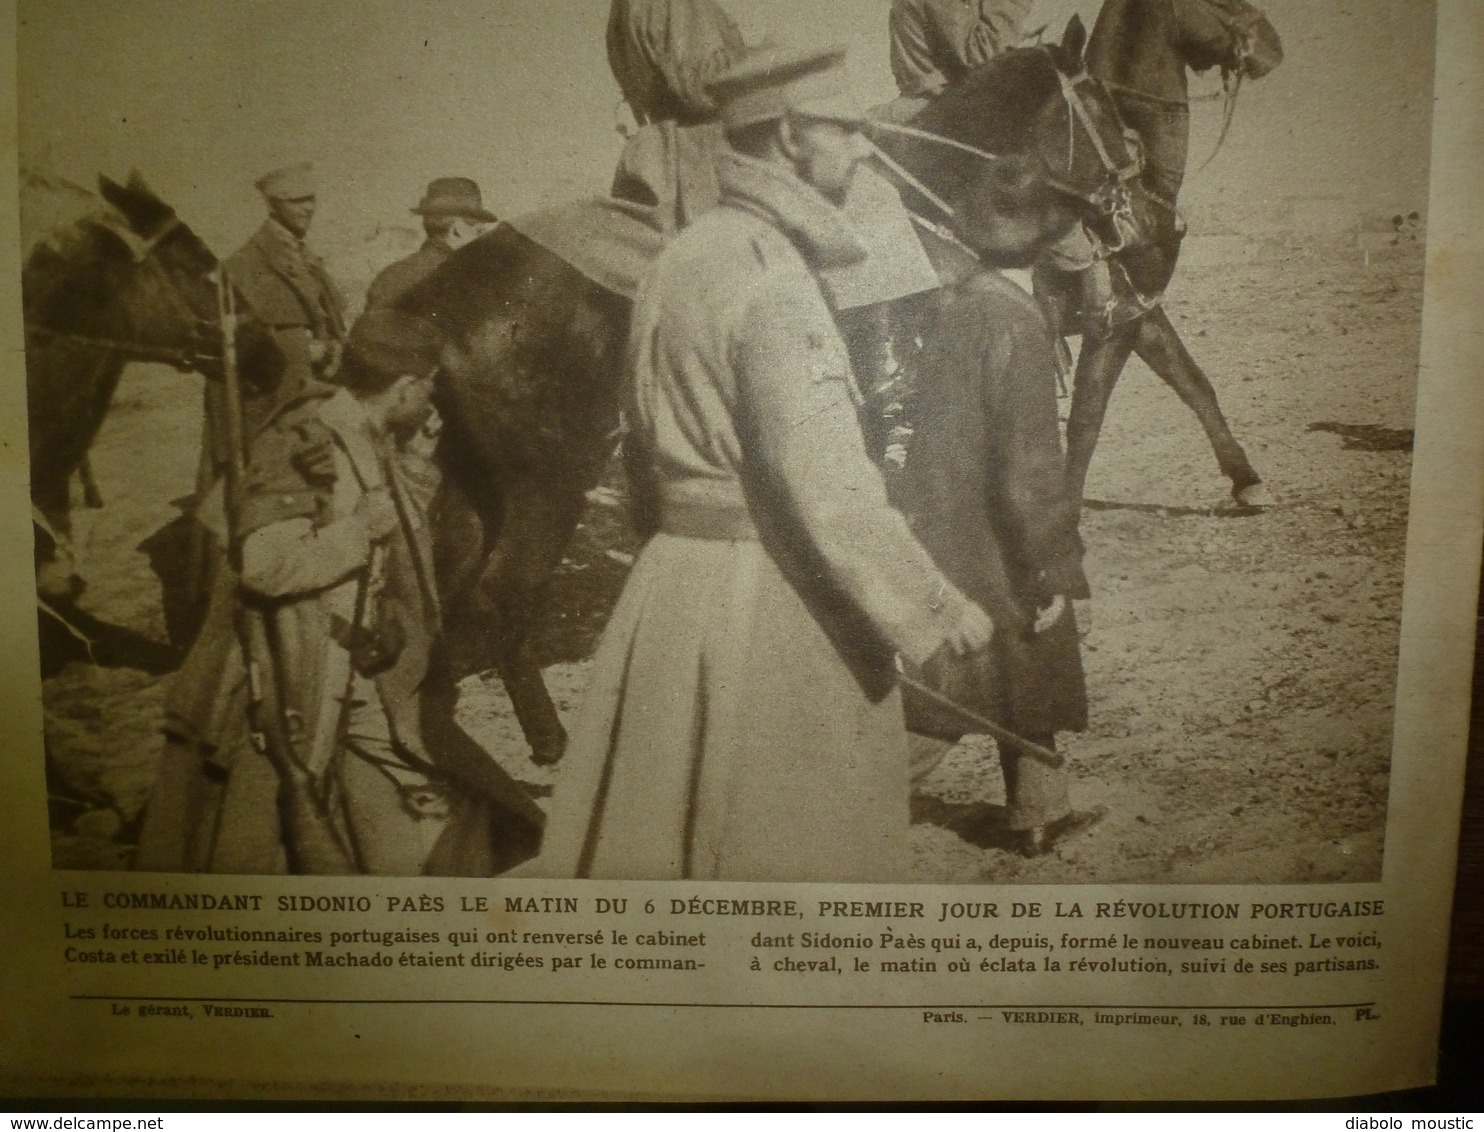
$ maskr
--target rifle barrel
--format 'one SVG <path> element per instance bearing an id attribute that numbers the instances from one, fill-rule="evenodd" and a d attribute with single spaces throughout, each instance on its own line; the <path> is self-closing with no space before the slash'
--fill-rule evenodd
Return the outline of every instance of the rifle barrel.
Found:
<path id="1" fill-rule="evenodd" d="M 1057 770 L 1065 765 L 1065 757 L 1055 751 L 1035 743 L 960 704 L 904 672 L 898 669 L 898 680 L 901 685 L 921 695 L 934 703 L 955 713 L 965 722 L 1003 743 L 1010 745 L 1050 767 Z"/>

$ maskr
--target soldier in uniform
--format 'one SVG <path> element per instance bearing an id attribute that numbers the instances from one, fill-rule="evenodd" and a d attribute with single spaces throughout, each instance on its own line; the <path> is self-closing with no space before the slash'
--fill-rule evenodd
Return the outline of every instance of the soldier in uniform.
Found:
<path id="1" fill-rule="evenodd" d="M 715 156 L 725 147 L 717 107 L 707 82 L 740 60 L 747 49 L 738 28 L 714 0 L 613 0 L 607 34 L 608 58 L 616 80 L 641 129 L 627 141 L 613 185 L 613 195 L 656 206 L 657 226 L 668 233 L 683 227 L 715 205 L 721 194 Z M 842 206 L 867 243 L 865 258 L 823 272 L 826 297 L 837 314 L 847 312 L 865 386 L 873 390 L 893 383 L 897 363 L 891 355 L 887 302 L 935 289 L 939 283 L 894 186 L 871 168 L 862 168 Z"/>
<path id="2" fill-rule="evenodd" d="M 276 672 L 294 761 L 304 769 L 322 806 L 323 841 L 340 853 L 302 864 L 305 871 L 348 871 L 383 875 L 488 874 L 511 862 L 499 858 L 514 837 L 533 845 L 542 819 L 538 809 L 481 753 L 429 749 L 423 739 L 419 694 L 438 624 L 429 532 L 422 526 L 400 467 L 393 437 L 415 429 L 428 408 L 438 341 L 425 327 L 392 311 L 361 318 L 350 336 L 338 387 L 313 382 L 279 410 L 251 444 L 235 519 L 235 567 L 219 569 L 206 622 L 172 689 L 167 705 L 169 742 L 141 838 L 135 867 L 148 870 L 278 874 L 307 851 L 292 842 L 306 822 L 285 822 L 279 800 L 286 785 L 268 755 L 250 742 L 250 686 L 236 627 L 238 602 L 251 602 L 271 620 L 276 664 L 257 657 L 260 673 Z M 226 510 L 219 485 L 201 510 L 222 545 L 227 545 Z"/>
<path id="3" fill-rule="evenodd" d="M 605 633 L 556 794 L 542 855 L 526 872 L 546 876 L 891 882 L 908 876 L 908 752 L 893 657 L 919 665 L 937 652 L 982 649 L 995 630 L 988 616 L 945 578 L 888 502 L 880 472 L 865 449 L 849 358 L 821 289 L 819 272 L 861 259 L 865 252 L 838 209 L 864 151 L 857 112 L 839 95 L 843 50 L 773 50 L 751 55 L 711 83 L 730 145 L 717 159 L 723 202 L 677 236 L 657 258 L 636 302 L 627 361 L 630 464 L 642 475 L 636 489 L 659 529 L 641 552 Z"/>
<path id="4" fill-rule="evenodd" d="M 428 276 L 456 249 L 478 237 L 497 218 L 484 208 L 479 187 L 472 179 L 461 177 L 443 177 L 430 182 L 420 202 L 410 211 L 422 217 L 426 240 L 416 252 L 383 268 L 368 288 L 365 309 L 371 311 L 393 306 L 399 297 Z"/>
<path id="5" fill-rule="evenodd" d="M 227 273 L 257 319 L 270 327 L 288 363 L 280 391 L 283 400 L 294 396 L 311 378 L 334 372 L 346 333 L 346 303 L 319 256 L 305 243 L 317 205 L 317 188 L 311 164 L 303 163 L 271 171 L 255 183 L 266 202 L 269 216 L 251 238 L 225 262 Z"/>

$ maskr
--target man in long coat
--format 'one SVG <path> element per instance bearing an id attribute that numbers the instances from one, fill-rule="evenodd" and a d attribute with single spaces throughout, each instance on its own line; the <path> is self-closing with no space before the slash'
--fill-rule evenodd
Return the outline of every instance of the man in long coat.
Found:
<path id="1" fill-rule="evenodd" d="M 905 465 L 891 476 L 891 495 L 946 575 L 993 616 L 997 631 L 991 649 L 966 661 L 945 657 L 929 666 L 928 680 L 954 701 L 1044 747 L 1053 747 L 1056 732 L 1086 729 L 1086 690 L 1071 600 L 1090 596 L 1082 564 L 1078 501 L 1066 487 L 1057 411 L 1053 341 L 1036 303 L 1023 289 L 995 271 L 973 271 L 943 293 L 941 310 L 917 360 Z M 1049 767 L 1004 741 L 998 747 L 1008 797 L 1004 824 L 1016 849 L 1037 857 L 1102 817 L 1100 810 L 1073 810 L 1065 769 Z M 913 736 L 914 776 L 929 774 L 955 739 L 973 729 L 962 717 L 909 694 L 907 716 Z"/>
<path id="2" fill-rule="evenodd" d="M 478 237 L 497 217 L 484 208 L 478 184 L 473 179 L 462 177 L 442 177 L 430 182 L 422 198 L 411 211 L 422 218 L 426 238 L 417 251 L 389 265 L 379 273 L 368 288 L 365 310 L 372 311 L 391 307 L 404 294 L 430 275 L 456 249 Z"/>
<path id="3" fill-rule="evenodd" d="M 279 411 L 252 443 L 235 516 L 236 566 L 219 570 L 205 625 L 174 684 L 166 707 L 169 739 L 134 865 L 143 870 L 267 874 L 287 871 L 487 875 L 512 863 L 498 858 L 520 834 L 532 846 L 542 818 L 532 803 L 480 752 L 429 750 L 423 740 L 419 693 L 437 626 L 430 540 L 399 464 L 392 437 L 414 430 L 428 406 L 437 339 L 416 323 L 385 311 L 363 317 L 352 334 L 337 388 L 315 383 Z M 251 603 L 271 623 L 278 664 L 256 657 L 263 677 L 277 669 L 293 757 L 313 787 L 315 814 L 287 821 L 282 803 L 291 784 L 252 738 L 251 691 L 237 628 L 239 603 Z M 217 538 L 227 544 L 226 511 L 218 485 L 202 515 L 215 517 Z"/>
<path id="4" fill-rule="evenodd" d="M 596 655 L 592 678 L 554 797 L 543 854 L 526 872 L 547 876 L 892 882 L 908 876 L 908 753 L 892 658 L 919 664 L 940 650 L 974 649 L 987 643 L 994 626 L 935 566 L 886 499 L 884 484 L 864 445 L 848 358 L 816 274 L 864 254 L 837 209 L 860 157 L 857 116 L 836 94 L 842 50 L 759 52 L 713 82 L 733 148 L 718 160 L 724 201 L 665 247 L 640 293 L 629 338 L 629 454 L 659 529 L 640 554 Z"/>
<path id="5" fill-rule="evenodd" d="M 242 295 L 252 316 L 268 326 L 286 361 L 285 373 L 278 389 L 278 404 L 292 398 L 313 379 L 334 371 L 347 330 L 345 300 L 319 257 L 306 241 L 316 211 L 318 190 L 312 167 L 306 163 L 272 171 L 256 182 L 269 212 L 261 227 L 225 262 L 227 276 Z"/>

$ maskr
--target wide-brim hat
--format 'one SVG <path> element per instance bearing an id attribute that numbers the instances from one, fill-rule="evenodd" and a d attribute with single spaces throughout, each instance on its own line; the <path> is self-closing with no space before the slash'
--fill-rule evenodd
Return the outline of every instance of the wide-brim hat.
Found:
<path id="1" fill-rule="evenodd" d="M 832 121 L 856 128 L 866 120 L 856 100 L 847 91 L 843 63 L 847 50 L 841 45 L 799 48 L 768 44 L 755 49 L 708 84 L 708 91 L 719 107 L 724 126 L 730 130 L 790 115 Z"/>
<path id="2" fill-rule="evenodd" d="M 444 177 L 431 181 L 421 200 L 411 211 L 415 214 L 441 216 L 455 216 L 487 223 L 495 222 L 497 218 L 483 207 L 480 189 L 474 180 L 463 177 Z"/>
<path id="3" fill-rule="evenodd" d="M 265 174 L 255 182 L 257 188 L 268 198 L 284 200 L 299 200 L 315 196 L 318 192 L 313 166 L 310 162 L 301 162 L 275 169 Z"/>

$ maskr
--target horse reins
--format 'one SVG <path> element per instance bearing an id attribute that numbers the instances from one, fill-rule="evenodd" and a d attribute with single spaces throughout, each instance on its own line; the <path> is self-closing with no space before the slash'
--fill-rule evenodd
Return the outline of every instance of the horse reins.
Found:
<path id="1" fill-rule="evenodd" d="M 1100 79 L 1101 84 L 1111 92 L 1136 98 L 1175 110 L 1187 110 L 1192 103 L 1214 101 L 1227 97 L 1225 90 L 1192 95 L 1188 95 L 1184 98 L 1172 98 L 1151 93 L 1106 79 Z"/>
<path id="2" fill-rule="evenodd" d="M 33 324 L 26 324 L 25 329 L 28 334 L 129 355 L 132 360 L 147 362 L 163 362 L 183 368 L 189 368 L 203 360 L 220 358 L 219 352 L 215 353 L 146 344 L 137 342 L 59 331 Z M 202 337 L 201 343 L 215 345 Z"/>
<path id="3" fill-rule="evenodd" d="M 1078 85 L 1097 82 L 1085 70 L 1074 76 L 1069 76 L 1058 70 L 1057 74 L 1064 101 L 1069 108 L 1067 169 L 1070 171 L 1075 152 L 1075 125 L 1079 123 L 1092 145 L 1104 169 L 1110 176 L 1114 184 L 1120 187 L 1138 176 L 1142 171 L 1142 152 L 1134 152 L 1127 163 L 1120 166 L 1108 151 L 1087 107 L 1077 90 Z M 1105 207 L 1105 192 L 1081 193 L 1071 187 L 1048 177 L 1048 184 L 1066 194 L 1083 200 L 1097 207 Z"/>
<path id="4" fill-rule="evenodd" d="M 1045 183 L 1054 190 L 1097 208 L 1111 219 L 1130 214 L 1128 202 L 1122 191 L 1123 186 L 1138 176 L 1142 169 L 1142 155 L 1136 152 L 1126 164 L 1120 165 L 1109 152 L 1077 88 L 1084 83 L 1097 82 L 1085 71 L 1069 77 L 1057 69 L 1060 91 L 1068 110 L 1068 151 L 1067 167 L 1070 171 L 1075 152 L 1075 132 L 1078 125 L 1082 127 L 1110 180 L 1095 191 L 1085 192 L 1051 174 L 1051 164 L 1040 154 L 1046 169 Z M 960 140 L 902 124 L 874 120 L 866 125 L 865 130 L 893 133 L 953 149 L 991 164 L 1000 164 L 1008 158 Z M 892 171 L 948 218 L 955 218 L 955 210 L 924 183 L 872 142 L 876 156 Z"/>
<path id="5" fill-rule="evenodd" d="M 1210 165 L 1222 148 L 1234 119 L 1237 99 L 1243 80 L 1243 74 L 1240 68 L 1233 69 L 1223 68 L 1222 72 L 1223 94 L 1225 98 L 1222 126 L 1216 142 L 1210 155 L 1197 169 L 1197 173 L 1203 172 L 1206 167 Z"/>

